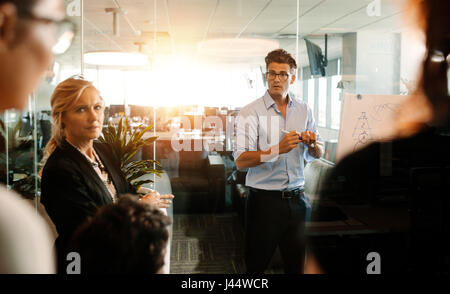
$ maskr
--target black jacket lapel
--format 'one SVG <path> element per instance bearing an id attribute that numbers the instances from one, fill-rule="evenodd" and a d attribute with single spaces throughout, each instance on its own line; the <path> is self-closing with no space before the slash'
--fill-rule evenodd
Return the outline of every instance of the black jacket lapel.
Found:
<path id="1" fill-rule="evenodd" d="M 118 161 L 115 157 L 109 145 L 102 143 L 94 142 L 94 148 L 99 156 L 111 178 L 118 194 L 128 193 L 131 192 L 128 184 L 121 170 L 120 169 L 120 165 Z"/>
<path id="2" fill-rule="evenodd" d="M 86 184 L 94 186 L 91 189 L 97 190 L 102 199 L 98 199 L 104 204 L 112 203 L 112 199 L 108 190 L 103 182 L 91 165 L 87 158 L 78 150 L 65 140 L 62 143 L 61 148 L 66 151 L 66 154 L 71 157 L 73 161 L 77 163 L 80 170 L 82 174 L 82 176 L 86 178 Z"/>

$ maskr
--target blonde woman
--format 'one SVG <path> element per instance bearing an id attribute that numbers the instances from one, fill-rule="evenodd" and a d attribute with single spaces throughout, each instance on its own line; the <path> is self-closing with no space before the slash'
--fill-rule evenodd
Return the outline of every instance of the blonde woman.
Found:
<path id="1" fill-rule="evenodd" d="M 46 147 L 45 154 L 47 159 L 42 172 L 41 195 L 41 200 L 56 227 L 59 236 L 55 243 L 58 254 L 58 264 L 60 271 L 65 268 L 64 263 L 66 259 L 66 248 L 78 226 L 89 216 L 93 216 L 99 207 L 112 203 L 122 194 L 131 193 L 131 189 L 120 169 L 120 164 L 115 158 L 109 145 L 96 142 L 95 141 L 101 134 L 104 116 L 104 103 L 98 91 L 92 83 L 81 78 L 70 78 L 58 84 L 51 98 L 53 124 L 52 129 L 52 137 Z M 159 208 L 168 208 L 174 195 L 160 195 L 156 192 L 152 192 L 141 199 Z"/>

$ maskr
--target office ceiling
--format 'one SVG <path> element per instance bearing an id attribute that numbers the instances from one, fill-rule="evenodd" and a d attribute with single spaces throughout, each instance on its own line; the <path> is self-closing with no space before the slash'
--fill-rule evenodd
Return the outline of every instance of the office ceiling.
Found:
<path id="1" fill-rule="evenodd" d="M 106 50 L 137 51 L 138 47 L 134 42 L 143 42 L 142 51 L 151 55 L 155 52 L 159 55 L 174 53 L 185 56 L 198 56 L 198 48 L 201 41 L 220 38 L 230 38 L 236 40 L 246 38 L 261 38 L 279 41 L 279 46 L 295 54 L 296 50 L 297 14 L 297 0 L 156 0 L 156 19 L 155 15 L 155 2 L 151 0 L 84 0 L 84 51 Z M 324 34 L 329 34 L 328 51 L 329 60 L 341 56 L 342 46 L 342 34 L 364 30 L 375 30 L 388 33 L 400 31 L 403 8 L 400 4 L 405 0 L 380 0 L 380 16 L 369 16 L 366 9 L 374 0 L 299 0 L 299 38 L 307 37 L 324 49 Z M 128 12 L 119 16 L 119 36 L 113 36 L 113 14 L 105 12 L 105 8 L 118 8 Z M 307 61 L 305 42 L 299 42 L 299 63 L 306 65 Z M 155 31 L 156 27 L 156 43 L 154 43 Z M 223 61 L 230 61 L 224 57 Z"/>

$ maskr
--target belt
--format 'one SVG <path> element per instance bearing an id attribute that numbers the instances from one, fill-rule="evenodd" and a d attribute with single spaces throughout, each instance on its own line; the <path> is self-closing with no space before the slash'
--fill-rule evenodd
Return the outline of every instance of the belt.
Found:
<path id="1" fill-rule="evenodd" d="M 255 193 L 259 193 L 267 195 L 280 197 L 283 199 L 289 199 L 300 196 L 304 191 L 303 187 L 287 191 L 267 190 L 258 189 L 256 188 L 250 187 L 249 190 Z"/>

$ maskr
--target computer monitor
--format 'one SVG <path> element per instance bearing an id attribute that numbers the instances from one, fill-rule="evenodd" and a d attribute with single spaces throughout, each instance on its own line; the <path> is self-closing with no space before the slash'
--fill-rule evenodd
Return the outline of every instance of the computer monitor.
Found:
<path id="1" fill-rule="evenodd" d="M 109 107 L 109 116 L 111 117 L 115 115 L 115 114 L 124 113 L 125 113 L 125 107 L 123 104 L 117 105 L 113 105 L 112 103 Z"/>
<path id="2" fill-rule="evenodd" d="M 150 106 L 131 105 L 129 105 L 130 109 L 130 117 L 139 117 L 144 118 L 153 117 L 153 108 Z"/>
<path id="3" fill-rule="evenodd" d="M 322 51 L 320 47 L 306 39 L 304 39 L 306 44 L 309 61 L 310 71 L 311 71 L 311 75 L 316 76 L 318 75 L 325 76 L 326 60 L 326 59 L 322 53 Z"/>
<path id="4" fill-rule="evenodd" d="M 21 119 L 21 123 L 22 123 L 20 128 L 19 135 L 21 137 L 25 137 L 31 135 L 33 130 L 32 123 L 29 117 L 25 117 Z"/>
<path id="5" fill-rule="evenodd" d="M 204 110 L 205 116 L 217 116 L 219 111 L 219 108 L 217 107 L 205 107 Z"/>
<path id="6" fill-rule="evenodd" d="M 181 121 L 181 128 L 187 130 L 202 129 L 203 121 L 203 116 L 199 114 L 185 114 L 184 116 L 184 120 Z M 185 124 L 189 121 L 189 125 Z M 197 126 L 196 124 L 197 121 Z"/>

